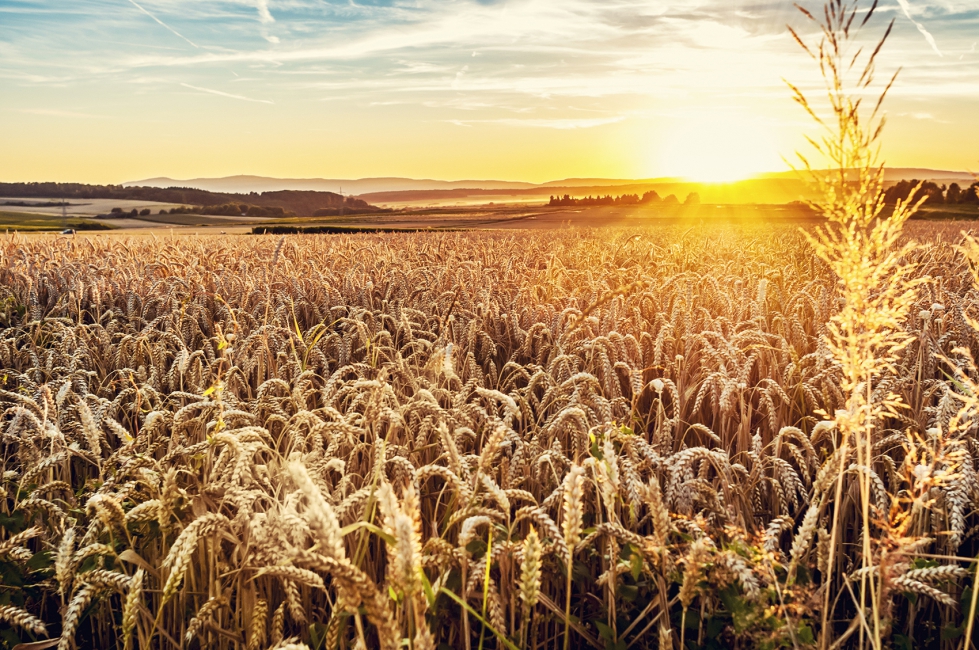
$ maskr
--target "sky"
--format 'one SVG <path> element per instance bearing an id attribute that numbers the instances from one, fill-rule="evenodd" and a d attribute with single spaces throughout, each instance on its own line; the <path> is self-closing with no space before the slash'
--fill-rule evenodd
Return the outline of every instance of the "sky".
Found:
<path id="1" fill-rule="evenodd" d="M 805 148 L 804 134 L 818 134 L 785 85 L 785 78 L 813 93 L 819 89 L 816 66 L 788 35 L 787 22 L 807 38 L 813 31 L 791 2 L 755 0 L 13 0 L 0 0 L 0 181 L 62 181 L 118 183 L 163 175 L 180 179 L 250 174 L 289 178 L 406 176 L 416 178 L 546 181 L 567 178 L 681 178 L 721 180 L 788 168 L 786 161 Z M 903 69 L 888 101 L 883 155 L 888 165 L 979 171 L 979 0 L 881 0 L 877 16 L 860 37 L 868 44 L 894 18 L 894 32 L 876 66 L 882 80 L 899 67 Z"/>

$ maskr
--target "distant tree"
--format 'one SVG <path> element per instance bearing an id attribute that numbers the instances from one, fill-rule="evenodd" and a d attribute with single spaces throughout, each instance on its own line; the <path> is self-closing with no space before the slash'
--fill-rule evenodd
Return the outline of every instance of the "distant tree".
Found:
<path id="1" fill-rule="evenodd" d="M 121 214 L 122 212 L 122 208 L 118 207 L 114 207 L 110 210 L 111 214 Z"/>
<path id="2" fill-rule="evenodd" d="M 701 201 L 698 192 L 691 192 L 686 198 L 684 205 L 693 206 L 700 205 Z"/>
<path id="3" fill-rule="evenodd" d="M 911 200 L 916 201 L 924 197 L 925 199 L 925 204 L 944 203 L 945 199 L 943 191 L 936 183 L 929 181 L 920 182 L 916 179 L 909 180 L 902 180 L 891 187 L 885 192 L 885 203 L 892 204 L 896 204 L 898 200 L 904 201 Z M 921 185 L 913 197 L 910 196 L 915 187 Z"/>
<path id="4" fill-rule="evenodd" d="M 147 216 L 151 214 L 151 210 L 148 208 L 142 209 L 139 213 L 140 216 Z"/>
<path id="5" fill-rule="evenodd" d="M 946 192 L 945 199 L 945 204 L 956 204 L 960 202 L 962 195 L 962 190 L 958 183 L 953 182 L 948 188 Z"/>
<path id="6" fill-rule="evenodd" d="M 566 193 L 563 197 L 550 195 L 548 206 L 586 206 L 590 207 L 597 206 L 636 205 L 643 203 L 651 203 L 660 201 L 658 194 L 654 191 L 646 192 L 641 198 L 638 194 L 625 194 L 617 196 L 607 195 L 601 195 L 595 196 L 589 195 L 580 199 L 571 197 Z"/>
<path id="7" fill-rule="evenodd" d="M 979 181 L 971 185 L 968 189 L 964 191 L 960 201 L 962 203 L 975 204 L 979 203 Z"/>
<path id="8" fill-rule="evenodd" d="M 671 206 L 675 205 L 679 205 L 679 201 L 675 195 L 672 194 L 663 199 L 663 204 Z"/>
<path id="9" fill-rule="evenodd" d="M 134 208 L 129 212 L 130 216 L 134 217 L 138 216 L 139 213 L 137 209 L 135 208 Z"/>
<path id="10" fill-rule="evenodd" d="M 159 212 L 160 215 L 168 214 L 168 210 L 166 209 L 160 209 Z"/>

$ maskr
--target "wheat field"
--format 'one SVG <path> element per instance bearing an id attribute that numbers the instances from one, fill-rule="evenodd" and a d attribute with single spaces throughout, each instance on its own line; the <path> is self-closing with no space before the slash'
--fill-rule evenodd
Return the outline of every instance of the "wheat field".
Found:
<path id="1" fill-rule="evenodd" d="M 875 84 L 876 59 L 891 28 L 870 48 L 856 38 L 879 4 L 829 0 L 794 37 L 817 63 L 826 85 L 823 104 L 810 104 L 811 88 L 789 87 L 823 133 L 810 139 L 820 167 L 799 156 L 821 198 L 812 204 L 821 221 L 804 225 L 685 221 L 631 228 L 368 235 L 0 238 L 0 648 L 424 650 L 819 648 L 968 650 L 976 645 L 979 596 L 979 241 L 959 224 L 910 222 L 921 203 L 914 195 L 885 206 L 881 103 L 894 82 Z M 862 99 L 879 91 L 876 108 Z"/>
<path id="2" fill-rule="evenodd" d="M 974 424 L 959 418 L 979 340 L 972 322 L 979 298 L 967 251 L 956 247 L 958 227 L 914 225 L 907 234 L 924 242 L 908 255 L 920 283 L 904 331 L 913 337 L 875 388 L 874 401 L 900 399 L 908 406 L 880 416 L 872 434 L 873 458 L 840 464 L 841 434 L 831 415 L 846 407 L 842 371 L 827 348 L 827 325 L 841 305 L 839 284 L 798 227 L 690 225 L 629 230 L 324 236 L 48 239 L 7 236 L 0 243 L 3 498 L 0 502 L 0 641 L 5 647 L 51 638 L 58 647 L 179 648 L 625 648 L 802 647 L 825 642 L 857 643 L 861 609 L 845 592 L 876 571 L 887 636 L 923 647 L 961 647 L 975 603 L 979 442 Z M 869 478 L 874 565 L 861 568 L 860 478 Z M 899 536 L 889 519 L 903 512 L 910 518 Z"/>

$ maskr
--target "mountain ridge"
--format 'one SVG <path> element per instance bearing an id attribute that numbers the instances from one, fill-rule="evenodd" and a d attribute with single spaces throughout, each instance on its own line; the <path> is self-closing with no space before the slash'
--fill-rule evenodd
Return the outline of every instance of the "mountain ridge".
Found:
<path id="1" fill-rule="evenodd" d="M 447 190 L 529 190 L 562 189 L 579 187 L 588 188 L 660 185 L 690 185 L 725 186 L 760 180 L 799 180 L 798 172 L 786 171 L 761 174 L 749 179 L 727 183 L 699 183 L 674 177 L 664 177 L 641 179 L 592 178 L 569 178 L 538 183 L 484 179 L 455 180 L 421 179 L 391 176 L 350 179 L 307 178 L 303 179 L 247 175 L 237 175 L 222 177 L 186 179 L 175 179 L 168 177 L 158 177 L 122 183 L 122 187 L 177 187 L 198 189 L 220 193 L 241 193 L 283 191 L 321 191 L 357 195 L 401 192 Z M 913 179 L 953 182 L 973 181 L 975 177 L 968 172 L 909 167 L 885 169 L 885 181 L 891 182 Z"/>

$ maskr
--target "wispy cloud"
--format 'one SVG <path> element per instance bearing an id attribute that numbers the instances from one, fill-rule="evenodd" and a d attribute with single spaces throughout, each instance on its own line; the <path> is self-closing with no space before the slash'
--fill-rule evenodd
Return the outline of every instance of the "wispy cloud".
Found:
<path id="1" fill-rule="evenodd" d="M 903 116 L 910 117 L 916 120 L 936 122 L 942 124 L 950 124 L 948 120 L 939 119 L 933 114 L 929 112 L 912 112 L 910 113 L 898 113 L 897 116 Z"/>
<path id="2" fill-rule="evenodd" d="M 256 8 L 258 12 L 260 22 L 262 26 L 261 32 L 263 37 L 269 42 L 275 44 L 280 42 L 279 38 L 269 33 L 268 26 L 276 22 L 270 11 L 268 4 L 268 0 L 256 0 Z"/>
<path id="3" fill-rule="evenodd" d="M 201 87 L 185 83 L 180 83 L 180 85 L 186 88 L 223 97 L 250 102 L 268 104 L 274 104 L 274 101 L 259 99 L 255 99 L 240 95 L 229 93 L 223 91 Z"/>
<path id="4" fill-rule="evenodd" d="M 241 102 L 233 107 L 241 119 L 264 120 L 272 103 L 289 116 L 253 138 L 298 151 L 310 144 L 310 133 L 324 124 L 354 141 L 379 143 L 369 148 L 374 159 L 393 159 L 425 137 L 435 157 L 458 161 L 460 142 L 478 143 L 487 130 L 518 149 L 559 134 L 581 152 L 591 140 L 633 151 L 622 156 L 648 160 L 670 130 L 732 112 L 757 117 L 785 134 L 799 133 L 798 115 L 780 79 L 789 78 L 807 90 L 821 88 L 818 72 L 787 34 L 785 23 L 808 28 L 786 0 L 310 0 L 86 0 L 69 4 L 61 0 L 0 0 L 0 107 L 12 121 L 30 119 L 16 110 L 45 105 L 180 124 L 168 138 L 183 143 L 205 123 L 208 138 L 231 138 L 232 125 L 199 108 L 199 102 L 177 101 L 177 94 L 202 93 Z M 976 36 L 979 32 L 978 0 L 898 0 L 879 4 L 899 21 L 877 63 L 881 74 L 905 66 L 887 109 L 908 116 L 894 122 L 894 131 L 925 126 L 946 133 L 939 121 L 915 122 L 926 114 L 959 121 L 979 98 Z M 974 139 L 948 137 L 940 144 L 934 146 L 963 149 Z M 919 55 L 926 46 L 946 56 Z M 695 108 L 707 110 L 706 116 L 692 117 Z M 974 127 L 962 125 L 959 132 L 975 133 Z"/>
<path id="5" fill-rule="evenodd" d="M 942 58 L 943 55 L 939 48 L 935 39 L 931 33 L 919 22 L 914 19 L 912 15 L 912 10 L 908 0 L 897 0 L 906 16 L 916 27 L 937 54 Z"/>
<path id="6" fill-rule="evenodd" d="M 134 0 L 129 0 L 130 3 L 143 13 L 162 26 L 177 36 L 191 45 L 195 48 L 199 49 L 198 45 L 178 32 L 167 24 L 148 11 Z"/>

